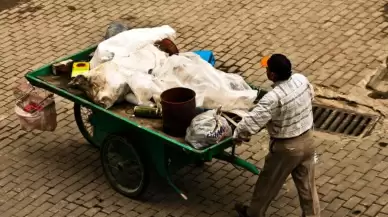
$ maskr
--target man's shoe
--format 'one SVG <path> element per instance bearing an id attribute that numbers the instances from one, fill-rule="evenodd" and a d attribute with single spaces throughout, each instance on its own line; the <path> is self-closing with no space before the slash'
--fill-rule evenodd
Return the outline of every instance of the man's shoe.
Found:
<path id="1" fill-rule="evenodd" d="M 236 204 L 235 207 L 236 212 L 238 213 L 239 217 L 249 217 L 247 213 L 248 206 L 246 206 L 242 204 Z"/>

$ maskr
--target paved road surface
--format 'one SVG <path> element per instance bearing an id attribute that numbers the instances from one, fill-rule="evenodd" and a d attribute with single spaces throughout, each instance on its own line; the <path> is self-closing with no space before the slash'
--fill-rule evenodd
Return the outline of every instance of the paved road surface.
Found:
<path id="1" fill-rule="evenodd" d="M 27 71 L 62 56 L 78 51 L 100 41 L 109 22 L 118 19 L 123 19 L 135 27 L 156 26 L 169 23 L 179 34 L 177 44 L 181 50 L 213 49 L 217 58 L 217 67 L 228 71 L 242 74 L 248 81 L 260 86 L 268 87 L 264 71 L 257 66 L 261 56 L 277 52 L 284 53 L 290 57 L 296 69 L 303 72 L 315 83 L 337 88 L 342 92 L 346 93 L 383 60 L 388 53 L 388 3 L 383 0 L 318 0 L 314 1 L 308 0 L 202 0 L 196 1 L 172 0 L 168 1 L 122 0 L 66 0 L 62 1 L 46 0 L 18 0 L 10 1 L 0 0 L 0 194 L 0 211 L 2 217 L 11 216 L 131 216 L 174 216 L 178 217 L 207 216 L 234 216 L 233 206 L 236 201 L 248 201 L 256 178 L 248 173 L 216 161 L 201 168 L 185 168 L 175 178 L 179 185 L 189 190 L 190 201 L 184 202 L 168 187 L 162 183 L 156 184 L 144 201 L 133 201 L 114 192 L 107 183 L 101 171 L 98 151 L 87 145 L 75 126 L 71 104 L 63 99 L 59 104 L 59 128 L 53 133 L 27 133 L 19 130 L 17 119 L 13 113 L 12 87 Z M 388 161 L 386 148 L 378 146 L 382 138 L 373 136 L 364 140 L 345 142 L 336 137 L 330 138 L 317 134 L 321 162 L 318 167 L 318 182 L 323 211 L 321 216 L 388 216 Z M 269 209 L 272 216 L 300 216 L 296 191 L 290 181 Z M 238 151 L 241 156 L 261 166 L 266 152 L 267 138 L 263 132 L 249 144 L 240 147 Z"/>

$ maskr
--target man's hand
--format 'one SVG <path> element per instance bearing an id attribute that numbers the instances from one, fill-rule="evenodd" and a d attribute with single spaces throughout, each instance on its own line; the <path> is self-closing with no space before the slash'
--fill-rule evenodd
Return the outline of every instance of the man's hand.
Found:
<path id="1" fill-rule="evenodd" d="M 239 145 L 243 143 L 244 142 L 249 142 L 250 140 L 250 135 L 249 135 L 245 133 L 240 133 L 240 134 L 235 131 L 233 135 L 233 140 L 234 144 Z"/>

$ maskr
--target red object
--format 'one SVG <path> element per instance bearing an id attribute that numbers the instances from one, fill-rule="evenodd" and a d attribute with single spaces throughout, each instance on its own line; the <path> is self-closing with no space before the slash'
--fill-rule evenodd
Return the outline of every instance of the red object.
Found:
<path id="1" fill-rule="evenodd" d="M 25 111 L 30 113 L 36 111 L 42 110 L 43 108 L 43 107 L 35 103 L 31 103 L 27 105 L 22 109 Z"/>
<path id="2" fill-rule="evenodd" d="M 166 38 L 160 41 L 157 41 L 156 43 L 159 47 L 159 49 L 167 53 L 171 56 L 172 55 L 180 53 L 177 47 L 170 39 Z"/>

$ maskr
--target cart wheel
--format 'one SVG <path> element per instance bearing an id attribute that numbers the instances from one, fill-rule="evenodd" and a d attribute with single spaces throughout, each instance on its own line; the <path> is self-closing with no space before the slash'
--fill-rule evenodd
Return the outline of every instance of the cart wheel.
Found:
<path id="1" fill-rule="evenodd" d="M 88 142 L 92 145 L 97 148 L 99 148 L 99 146 L 93 139 L 93 126 L 90 122 L 90 116 L 91 116 L 93 112 L 92 110 L 82 106 L 79 104 L 75 103 L 74 106 L 74 114 L 76 123 L 81 133 Z"/>
<path id="2" fill-rule="evenodd" d="M 149 182 L 149 174 L 146 169 L 146 165 L 142 158 L 127 138 L 115 135 L 110 135 L 103 141 L 101 152 L 101 160 L 104 173 L 112 187 L 118 192 L 130 198 L 136 198 L 140 196 L 148 186 Z"/>

